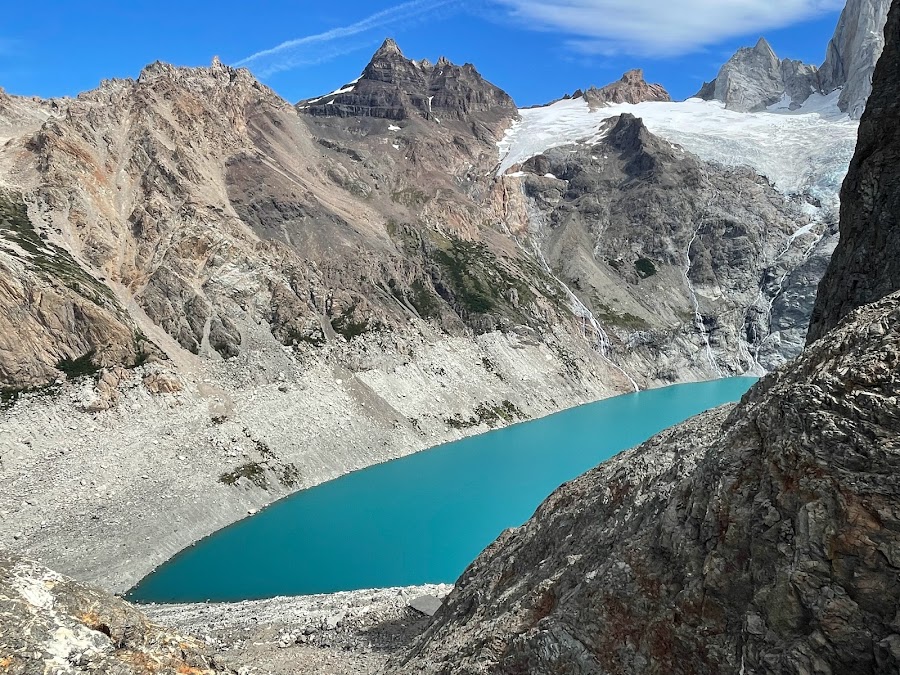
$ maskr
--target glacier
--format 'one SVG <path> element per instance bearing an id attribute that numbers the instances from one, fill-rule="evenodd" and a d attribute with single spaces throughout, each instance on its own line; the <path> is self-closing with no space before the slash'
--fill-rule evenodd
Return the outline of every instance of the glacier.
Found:
<path id="1" fill-rule="evenodd" d="M 780 191 L 788 195 L 805 194 L 819 201 L 826 208 L 838 206 L 840 187 L 849 165 L 857 141 L 858 123 L 837 108 L 838 91 L 828 96 L 814 95 L 799 109 L 791 110 L 785 105 L 776 104 L 763 112 L 745 113 L 726 110 L 723 102 L 694 99 L 679 102 L 647 102 L 636 104 L 618 104 L 592 109 L 584 99 L 565 99 L 546 106 L 519 110 L 519 117 L 498 144 L 499 160 L 498 175 L 504 175 L 513 167 L 553 147 L 596 142 L 601 138 L 600 128 L 604 120 L 625 113 L 641 118 L 651 132 L 704 159 L 727 165 L 748 165 L 768 179 Z"/>

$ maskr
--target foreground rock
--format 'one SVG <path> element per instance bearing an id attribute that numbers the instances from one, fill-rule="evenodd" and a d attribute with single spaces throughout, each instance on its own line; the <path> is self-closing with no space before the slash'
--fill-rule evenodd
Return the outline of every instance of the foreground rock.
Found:
<path id="1" fill-rule="evenodd" d="M 0 672 L 18 675 L 101 673 L 112 675 L 157 675 L 235 673 L 218 661 L 211 649 L 203 643 L 154 625 L 135 608 L 118 598 L 83 585 L 30 561 L 0 553 Z"/>

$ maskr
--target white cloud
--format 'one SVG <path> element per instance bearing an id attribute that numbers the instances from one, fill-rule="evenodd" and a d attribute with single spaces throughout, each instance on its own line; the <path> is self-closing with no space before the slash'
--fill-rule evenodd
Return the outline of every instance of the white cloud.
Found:
<path id="1" fill-rule="evenodd" d="M 843 0 L 495 0 L 523 25 L 533 29 L 560 32 L 570 36 L 569 45 L 584 53 L 610 55 L 671 56 L 697 51 L 734 37 L 760 34 L 765 31 L 784 27 L 843 7 Z"/>
<path id="2" fill-rule="evenodd" d="M 323 32 L 290 40 L 271 48 L 260 51 L 238 61 L 233 65 L 249 67 L 260 77 L 265 77 L 274 73 L 324 62 L 339 56 L 373 44 L 384 38 L 386 31 L 409 25 L 458 8 L 465 0 L 412 0 L 382 10 L 352 24 Z"/>

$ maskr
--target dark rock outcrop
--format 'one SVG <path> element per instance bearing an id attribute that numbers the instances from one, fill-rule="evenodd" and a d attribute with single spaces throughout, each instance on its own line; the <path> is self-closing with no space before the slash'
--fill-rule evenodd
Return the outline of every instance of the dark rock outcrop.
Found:
<path id="1" fill-rule="evenodd" d="M 112 595 L 86 586 L 30 561 L 13 556 L 0 554 L 0 672 L 21 675 L 100 673 L 111 675 L 206 675 L 235 672 L 218 662 L 208 646 L 192 638 L 182 636 L 153 624 L 130 604 Z"/>
<path id="2" fill-rule="evenodd" d="M 309 115 L 348 117 L 371 117 L 402 121 L 415 115 L 431 119 L 446 119 L 465 120 L 484 117 L 494 120 L 505 117 L 512 118 L 516 116 L 516 106 L 507 94 L 482 78 L 471 64 L 456 66 L 442 56 L 435 65 L 426 60 L 414 61 L 406 59 L 393 39 L 388 38 L 375 53 L 359 79 L 330 94 L 298 103 L 298 110 Z"/>
<path id="3" fill-rule="evenodd" d="M 896 39 L 900 31 L 900 11 L 893 9 L 884 32 L 890 38 L 875 71 L 871 98 L 860 123 L 857 149 L 841 191 L 840 241 L 821 284 L 808 335 L 808 342 L 816 340 L 830 330 L 848 313 L 857 307 L 872 302 L 900 289 L 900 129 L 897 124 L 900 113 L 900 42 Z"/>

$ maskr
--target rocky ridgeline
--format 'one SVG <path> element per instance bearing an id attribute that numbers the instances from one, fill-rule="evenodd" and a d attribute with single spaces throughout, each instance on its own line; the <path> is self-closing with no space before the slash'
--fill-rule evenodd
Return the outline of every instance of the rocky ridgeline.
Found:
<path id="1" fill-rule="evenodd" d="M 799 108 L 813 93 L 827 95 L 839 89 L 838 106 L 856 120 L 861 116 L 871 89 L 872 74 L 884 44 L 884 26 L 890 4 L 890 0 L 849 0 L 841 15 L 834 36 L 828 45 L 826 59 L 820 68 L 790 59 L 779 59 L 767 41 L 762 37 L 754 48 L 742 48 L 723 66 L 715 80 L 704 84 L 697 96 L 705 99 L 723 101 L 728 109 L 744 112 L 762 110 L 785 99 L 791 109 Z"/>
<path id="2" fill-rule="evenodd" d="M 0 153 L 0 166 L 11 184 L 9 201 L 24 205 L 6 225 L 0 263 L 10 270 L 9 291 L 0 297 L 6 352 L 0 364 L 0 386 L 12 391 L 48 385 L 74 362 L 85 371 L 161 358 L 179 367 L 238 357 L 260 330 L 271 343 L 316 353 L 334 340 L 349 342 L 366 333 L 418 337 L 417 321 L 428 321 L 450 336 L 519 331 L 546 343 L 558 328 L 573 339 L 584 333 L 582 309 L 570 310 L 567 291 L 534 253 L 534 222 L 558 219 L 553 201 L 528 199 L 515 182 L 493 176 L 497 143 L 517 112 L 510 98 L 468 66 L 410 61 L 390 39 L 375 54 L 359 80 L 329 95 L 292 107 L 244 71 L 215 62 L 208 68 L 180 68 L 160 63 L 148 65 L 137 80 L 109 80 L 95 90 L 58 104 L 58 111 L 35 131 L 25 123 Z M 579 298 L 603 325 L 588 340 L 600 349 L 584 365 L 608 372 L 612 388 L 631 387 L 615 365 L 637 344 L 643 351 L 632 359 L 638 383 L 646 386 L 752 368 L 769 329 L 748 331 L 749 349 L 734 340 L 709 340 L 719 324 L 739 325 L 756 301 L 739 301 L 733 317 L 695 306 L 691 279 L 671 279 L 680 292 L 662 299 L 636 288 L 630 259 L 624 268 L 606 268 L 611 294 Z M 667 99 L 663 90 L 632 70 L 618 83 L 583 94 L 593 101 Z M 798 241 L 803 255 L 787 257 L 763 276 L 757 260 L 731 258 L 747 284 L 743 292 L 754 299 L 770 274 L 782 280 L 811 250 Z M 748 229 L 752 246 L 768 251 L 791 246 L 783 227 L 768 233 L 734 218 L 722 233 L 724 245 L 740 245 Z M 642 268 L 692 256 L 681 222 L 651 233 L 659 254 Z M 616 262 L 629 250 L 642 247 L 650 223 L 637 235 L 612 242 L 584 241 Z M 585 215 L 633 188 L 626 180 L 579 200 Z M 672 333 L 663 368 L 654 368 L 655 333 Z M 800 340 L 792 337 L 774 350 L 786 359 Z M 726 273 L 713 255 L 706 276 Z M 797 325 L 783 330 L 802 330 L 806 312 L 801 306 Z M 772 207 L 786 213 L 794 206 Z"/>
<path id="3" fill-rule="evenodd" d="M 471 64 L 456 66 L 442 56 L 434 65 L 427 60 L 412 61 L 404 57 L 397 44 L 389 37 L 378 50 L 359 78 L 331 94 L 298 103 L 298 109 L 303 113 L 322 116 L 371 117 L 402 121 L 415 115 L 431 120 L 468 120 L 483 116 L 490 118 L 495 122 L 502 118 L 511 119 L 516 116 L 516 106 L 507 94 L 482 78 Z"/>
<path id="4" fill-rule="evenodd" d="M 900 628 L 896 621 L 900 582 L 900 523 L 897 506 L 900 495 L 900 369 L 900 282 L 891 266 L 871 265 L 863 276 L 854 255 L 871 255 L 871 240 L 890 241 L 896 221 L 880 214 L 891 209 L 900 187 L 895 171 L 880 170 L 872 150 L 874 133 L 890 157 L 897 132 L 897 59 L 900 52 L 900 2 L 894 2 L 888 22 L 887 43 L 875 75 L 865 131 L 847 179 L 842 224 L 850 218 L 841 254 L 834 257 L 817 303 L 821 334 L 794 362 L 760 381 L 736 406 L 713 410 L 666 432 L 558 489 L 523 527 L 507 531 L 467 569 L 423 638 L 387 670 L 398 673 L 641 673 L 645 672 L 736 673 L 888 673 L 900 670 Z M 873 289 L 890 294 L 869 305 Z"/>
<path id="5" fill-rule="evenodd" d="M 662 85 L 646 83 L 642 69 L 634 69 L 625 73 L 620 80 L 600 88 L 591 87 L 580 94 L 592 106 L 627 103 L 634 104 L 649 101 L 657 101 L 666 102 L 671 101 L 671 97 Z M 572 97 L 577 99 L 579 91 Z"/>

